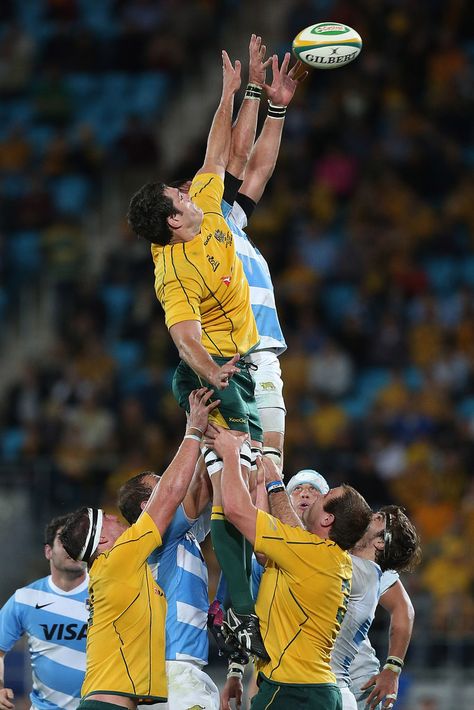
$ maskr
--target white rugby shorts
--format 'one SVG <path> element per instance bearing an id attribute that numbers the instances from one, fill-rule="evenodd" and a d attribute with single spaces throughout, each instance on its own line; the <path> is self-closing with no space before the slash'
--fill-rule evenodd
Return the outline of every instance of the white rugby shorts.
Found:
<path id="1" fill-rule="evenodd" d="M 196 664 L 190 661 L 170 661 L 166 660 L 166 670 L 168 686 L 168 702 L 139 707 L 144 708 L 154 708 L 158 710 L 187 710 L 195 706 L 209 710 L 219 710 L 220 704 L 219 690 L 210 677 Z"/>
<path id="2" fill-rule="evenodd" d="M 257 366 L 256 370 L 251 369 L 250 371 L 255 383 L 255 397 L 258 409 L 273 408 L 279 408 L 286 411 L 282 392 L 283 388 L 283 384 L 281 376 L 281 370 L 278 357 L 272 350 L 263 350 L 248 354 L 245 359 Z"/>

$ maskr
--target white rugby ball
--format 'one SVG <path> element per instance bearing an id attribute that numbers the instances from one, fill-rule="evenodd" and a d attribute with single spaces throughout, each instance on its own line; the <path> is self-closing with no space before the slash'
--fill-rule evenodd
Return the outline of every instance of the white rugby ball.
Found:
<path id="1" fill-rule="evenodd" d="M 292 49 L 295 56 L 309 67 L 323 69 L 335 69 L 346 65 L 356 59 L 362 49 L 362 40 L 359 34 L 353 29 L 345 24 L 333 22 L 321 22 L 303 29 L 293 40 Z"/>

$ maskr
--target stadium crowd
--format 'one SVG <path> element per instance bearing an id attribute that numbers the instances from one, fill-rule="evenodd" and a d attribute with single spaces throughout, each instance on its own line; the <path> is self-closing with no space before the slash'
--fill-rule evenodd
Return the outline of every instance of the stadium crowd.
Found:
<path id="1" fill-rule="evenodd" d="M 412 596 L 426 601 L 433 629 L 469 650 L 460 661 L 471 661 L 474 570 L 470 549 L 474 541 L 474 312 L 472 82 L 474 47 L 466 32 L 467 3 L 325 2 L 323 14 L 319 2 L 293 2 L 282 25 L 280 50 L 303 26 L 331 16 L 356 27 L 366 42 L 358 63 L 338 73 L 314 73 L 299 89 L 288 112 L 278 167 L 251 224 L 250 235 L 269 261 L 288 349 L 281 359 L 286 405 L 285 476 L 309 466 L 322 472 L 333 487 L 347 480 L 375 507 L 392 501 L 405 505 L 423 540 L 424 564 L 408 583 Z M 169 95 L 178 92 L 185 73 L 182 48 L 193 49 L 193 23 L 207 29 L 209 45 L 220 38 L 226 13 L 238 10 L 238 2 L 187 2 L 188 21 L 178 22 L 174 2 L 50 2 L 2 2 L 0 46 L 0 257 L 2 318 L 17 317 L 23 289 L 39 293 L 46 283 L 55 293 L 55 341 L 47 354 L 25 365 L 22 376 L 9 387 L 1 413 L 0 457 L 7 463 L 46 464 L 51 511 L 61 513 L 94 500 L 112 506 L 118 489 L 130 475 L 145 469 L 164 470 L 179 443 L 184 419 L 169 390 L 177 357 L 151 286 L 152 266 L 147 245 L 134 237 L 125 220 L 117 226 L 117 239 L 99 276 L 88 268 L 84 215 L 106 197 L 108 171 L 141 168 L 158 175 L 161 145 L 154 129 Z M 175 177 L 191 174 L 198 166 L 200 144 L 175 171 Z"/>

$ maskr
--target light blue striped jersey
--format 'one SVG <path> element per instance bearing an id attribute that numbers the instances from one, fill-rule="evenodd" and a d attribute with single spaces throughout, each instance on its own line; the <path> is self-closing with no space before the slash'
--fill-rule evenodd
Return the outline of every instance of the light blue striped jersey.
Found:
<path id="1" fill-rule="evenodd" d="M 247 224 L 247 217 L 241 206 L 235 201 L 232 207 L 226 202 L 222 200 L 222 211 L 228 225 L 233 233 L 236 252 L 242 263 L 244 272 L 250 286 L 250 300 L 260 338 L 260 342 L 255 351 L 273 348 L 278 356 L 287 349 L 279 321 L 275 301 L 273 284 L 267 262 L 263 256 L 250 240 L 244 230 Z"/>
<path id="2" fill-rule="evenodd" d="M 349 669 L 351 684 L 351 689 L 358 700 L 359 689 L 362 684 L 372 676 L 378 673 L 380 669 L 380 664 L 377 658 L 375 651 L 370 642 L 367 636 L 361 643 L 357 654 L 353 660 Z M 380 594 L 379 598 L 399 580 L 399 574 L 394 571 L 388 570 L 382 573 L 379 590 Z"/>
<path id="3" fill-rule="evenodd" d="M 362 641 L 366 638 L 374 617 L 380 594 L 380 583 L 382 572 L 379 565 L 370 560 L 351 555 L 353 570 L 351 589 L 346 612 L 342 622 L 331 653 L 331 669 L 336 676 L 337 684 L 341 687 L 350 687 L 349 667 L 357 654 Z"/>
<path id="4" fill-rule="evenodd" d="M 184 660 L 193 661 L 202 666 L 207 664 L 209 650 L 207 628 L 207 613 L 209 605 L 208 592 L 208 576 L 206 564 L 199 545 L 208 533 L 210 526 L 210 508 L 197 521 L 188 519 L 181 504 L 174 516 L 163 538 L 163 544 L 151 554 L 148 561 L 155 579 L 165 593 L 168 606 L 166 621 L 166 660 Z"/>
<path id="5" fill-rule="evenodd" d="M 33 707 L 39 710 L 54 710 L 58 709 L 73 710 L 79 705 L 86 664 L 86 639 L 88 612 L 86 607 L 88 579 L 69 592 L 65 592 L 57 587 L 48 576 L 18 590 L 13 594 L 0 611 L 0 649 L 7 653 L 23 634 L 27 634 L 32 668 L 33 689 L 30 696 Z"/>

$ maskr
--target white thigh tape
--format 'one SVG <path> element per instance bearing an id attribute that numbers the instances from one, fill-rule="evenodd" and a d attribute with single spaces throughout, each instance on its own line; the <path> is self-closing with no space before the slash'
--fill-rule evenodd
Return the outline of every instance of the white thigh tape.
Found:
<path id="1" fill-rule="evenodd" d="M 223 461 L 213 450 L 206 447 L 201 447 L 201 452 L 203 456 L 209 477 L 216 473 L 223 469 Z"/>

